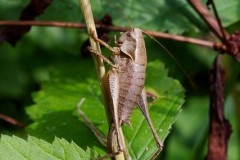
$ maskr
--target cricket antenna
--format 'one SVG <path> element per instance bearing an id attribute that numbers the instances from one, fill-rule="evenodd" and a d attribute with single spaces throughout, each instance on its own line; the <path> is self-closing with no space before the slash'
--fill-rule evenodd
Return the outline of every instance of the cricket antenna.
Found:
<path id="1" fill-rule="evenodd" d="M 159 44 L 157 45 L 160 45 L 163 49 L 171 58 L 180 68 L 186 77 L 189 81 L 194 90 L 197 90 L 197 88 L 195 84 L 192 79 L 186 71 L 186 70 L 183 66 L 173 55 L 168 49 L 155 38 L 145 31 L 143 30 L 141 31 L 147 35 L 157 43 Z"/>

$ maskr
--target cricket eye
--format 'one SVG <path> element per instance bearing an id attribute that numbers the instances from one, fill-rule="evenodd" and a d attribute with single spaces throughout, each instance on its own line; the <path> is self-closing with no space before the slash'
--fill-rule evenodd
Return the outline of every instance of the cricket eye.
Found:
<path id="1" fill-rule="evenodd" d="M 126 37 L 131 37 L 131 33 L 129 32 L 128 31 L 126 35 L 128 36 Z"/>

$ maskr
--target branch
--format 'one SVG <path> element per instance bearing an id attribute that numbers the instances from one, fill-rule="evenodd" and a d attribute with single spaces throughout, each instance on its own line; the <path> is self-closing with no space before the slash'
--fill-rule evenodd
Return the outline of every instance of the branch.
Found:
<path id="1" fill-rule="evenodd" d="M 189 3 L 202 18 L 206 23 L 214 34 L 223 42 L 225 42 L 225 35 L 227 36 L 226 38 L 228 38 L 228 36 L 227 32 L 222 29 L 219 24 L 215 17 L 212 16 L 212 15 L 206 6 L 202 4 L 203 3 L 199 0 L 188 0 Z M 222 31 L 226 32 L 223 35 Z"/>
<path id="2" fill-rule="evenodd" d="M 19 127 L 23 127 L 24 126 L 22 122 L 18 121 L 15 119 L 3 114 L 0 114 L 0 119 L 1 119 L 13 125 L 15 125 Z"/>
<path id="3" fill-rule="evenodd" d="M 9 26 L 13 25 L 20 26 L 29 26 L 27 25 L 34 26 L 52 26 L 56 27 L 73 28 L 79 28 L 84 29 L 86 28 L 86 24 L 70 22 L 49 21 L 48 21 L 0 21 L 0 26 Z M 147 30 L 143 30 L 146 32 L 150 35 L 154 37 L 166 39 L 193 44 L 206 47 L 213 48 L 214 48 L 214 42 L 204 40 L 200 39 L 193 38 L 176 35 L 169 34 L 167 33 L 153 31 Z M 128 30 L 131 28 L 114 26 L 100 25 L 96 24 L 96 26 L 95 27 L 99 29 L 102 28 L 113 31 L 119 31 L 123 32 Z"/>
<path id="4" fill-rule="evenodd" d="M 0 21 L 0 26 L 53 26 L 57 27 L 74 28 L 86 28 L 86 24 L 76 23 L 68 22 L 52 21 L 28 21 L 24 20 L 18 21 L 11 21 L 5 20 L 7 21 L 3 20 L 5 21 Z"/>
<path id="5" fill-rule="evenodd" d="M 215 43 L 213 42 L 200 39 L 193 38 L 189 37 L 180 36 L 178 35 L 174 35 L 162 32 L 151 31 L 149 30 L 143 30 L 146 32 L 150 35 L 154 37 L 162 38 L 167 39 L 173 40 L 175 41 L 188 43 L 197 45 L 206 47 L 213 48 L 213 47 Z"/>
<path id="6" fill-rule="evenodd" d="M 210 71 L 210 120 L 209 133 L 208 148 L 208 152 L 206 158 L 206 160 L 226 160 L 227 158 L 227 148 L 229 139 L 232 131 L 231 126 L 228 120 L 225 118 L 224 113 L 224 91 L 225 81 L 224 76 L 225 74 L 221 64 L 221 55 L 218 55 L 215 60 L 212 68 Z"/>

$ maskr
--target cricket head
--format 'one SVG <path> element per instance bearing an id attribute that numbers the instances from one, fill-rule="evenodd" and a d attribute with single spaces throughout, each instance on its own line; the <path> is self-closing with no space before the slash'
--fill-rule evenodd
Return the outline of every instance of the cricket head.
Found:
<path id="1" fill-rule="evenodd" d="M 121 35 L 118 42 L 121 52 L 133 60 L 136 61 L 136 60 L 139 55 L 137 55 L 139 50 L 140 49 L 144 47 L 145 50 L 145 46 L 143 38 L 142 31 L 138 28 L 133 28 L 132 30 L 125 32 L 121 33 Z M 140 43 L 138 42 L 142 42 Z M 143 45 L 142 43 L 143 42 Z"/>

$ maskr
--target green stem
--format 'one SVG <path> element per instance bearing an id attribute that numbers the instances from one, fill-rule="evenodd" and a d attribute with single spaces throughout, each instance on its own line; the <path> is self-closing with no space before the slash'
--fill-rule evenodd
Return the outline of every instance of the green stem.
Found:
<path id="1" fill-rule="evenodd" d="M 97 34 L 94 20 L 92 12 L 91 7 L 89 0 L 79 0 L 81 8 L 82 11 L 84 16 L 88 33 L 89 35 L 90 33 L 97 37 Z M 105 74 L 105 69 L 104 64 L 102 59 L 96 55 L 93 55 L 94 60 L 96 68 L 97 73 L 100 80 L 102 80 L 104 78 Z M 100 53 L 101 53 L 100 46 L 98 42 L 94 41 L 91 36 L 89 36 L 91 47 L 94 50 Z M 103 85 L 101 84 L 100 84 L 101 86 Z"/>
<path id="2" fill-rule="evenodd" d="M 100 84 L 101 91 L 105 101 L 104 104 L 105 104 L 105 108 L 107 115 L 109 123 L 111 123 L 111 120 L 113 115 L 111 115 L 110 108 L 108 108 L 108 105 L 106 105 L 107 94 L 105 93 L 104 84 L 106 74 L 104 65 L 103 61 L 100 57 L 95 54 L 93 54 L 94 61 Z M 95 24 L 92 12 L 91 6 L 89 0 L 79 0 L 79 1 L 83 15 L 85 19 L 87 30 L 89 35 L 92 34 L 93 34 L 93 36 L 97 37 L 96 27 Z M 89 36 L 91 48 L 92 50 L 97 51 L 100 55 L 101 53 L 101 51 L 99 43 L 94 40 L 91 36 Z M 116 156 L 115 159 L 118 160 L 125 160 L 123 152 L 122 153 Z M 117 152 L 118 150 L 118 143 L 116 143 L 114 142 L 114 148 L 117 150 L 113 152 Z M 115 142 L 116 139 L 117 141 L 117 138 L 113 138 Z M 123 137 L 123 135 L 121 139 L 124 141 Z M 124 142 L 121 143 L 125 144 Z M 122 131 L 121 132 L 122 134 Z"/>

